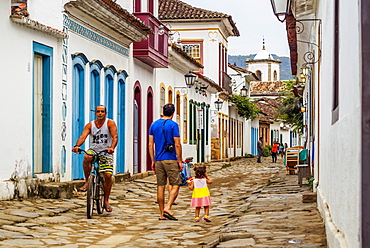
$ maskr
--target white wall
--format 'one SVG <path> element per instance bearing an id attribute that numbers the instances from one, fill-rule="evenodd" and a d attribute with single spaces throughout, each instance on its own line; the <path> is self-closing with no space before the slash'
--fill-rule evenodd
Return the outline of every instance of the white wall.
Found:
<path id="1" fill-rule="evenodd" d="M 221 34 L 219 28 L 218 23 L 206 22 L 200 22 L 195 24 L 193 23 L 171 23 L 171 30 L 181 30 L 180 35 L 181 40 L 187 41 L 192 40 L 203 40 L 203 59 L 202 63 L 204 66 L 204 70 L 203 68 L 204 75 L 218 83 L 219 73 L 218 69 L 219 69 L 218 60 L 219 62 L 219 43 L 221 43 L 227 48 L 228 44 Z M 187 31 L 181 31 L 185 29 Z"/>
<path id="2" fill-rule="evenodd" d="M 37 42 L 53 48 L 53 64 L 55 69 L 57 65 L 61 64 L 61 53 L 60 44 L 56 38 L 39 31 L 17 24 L 10 20 L 10 0 L 0 1 L 0 29 L 4 34 L 0 42 L 2 48 L 2 56 L 3 58 L 0 62 L 0 67 L 3 68 L 2 73 L 1 87 L 4 93 L 0 100 L 0 103 L 5 106 L 3 115 L 9 117 L 8 121 L 1 123 L 1 130 L 7 130 L 3 132 L 3 140 L 6 141 L 2 147 L 3 160 L 1 164 L 1 170 L 0 181 L 8 180 L 15 174 L 20 178 L 30 178 L 32 159 L 32 139 L 33 87 L 32 83 L 33 79 L 33 41 Z M 53 98 L 56 102 L 53 106 L 53 134 L 58 133 L 60 137 L 59 123 L 57 117 L 61 107 L 58 103 L 61 93 L 61 83 L 59 79 L 61 76 L 61 70 L 53 70 L 53 75 L 52 79 L 54 83 L 60 86 L 53 90 Z M 60 154 L 60 149 L 54 149 L 53 154 Z M 53 161 L 54 164 L 59 163 L 57 156 Z M 58 145 L 55 141 L 53 145 Z"/>
<path id="3" fill-rule="evenodd" d="M 129 68 L 129 58 L 115 52 L 103 46 L 97 44 L 72 32 L 69 32 L 68 52 L 69 56 L 67 88 L 68 89 L 67 104 L 67 116 L 66 118 L 68 134 L 66 138 L 67 154 L 67 171 L 64 178 L 62 178 L 63 181 L 67 181 L 71 180 L 71 165 L 70 167 L 72 156 L 76 156 L 70 152 L 69 147 L 77 141 L 72 139 L 72 126 L 76 124 L 72 122 L 72 113 L 73 109 L 72 104 L 73 89 L 72 80 L 72 59 L 70 55 L 79 52 L 84 54 L 89 61 L 98 60 L 104 65 L 102 66 L 113 65 L 118 71 L 121 70 L 128 72 Z M 90 106 L 90 66 L 88 62 L 85 69 L 85 119 L 86 125 L 90 120 L 90 109 L 95 109 L 96 106 Z M 104 68 L 102 68 L 100 76 L 100 84 L 101 88 L 100 97 L 101 95 L 100 103 L 104 105 L 105 99 L 105 91 L 104 83 L 105 85 Z M 115 75 L 114 87 L 113 118 L 113 120 L 117 120 L 117 98 L 118 86 Z M 132 94 L 128 86 L 129 76 L 126 81 L 126 106 L 128 106 L 127 94 Z M 87 148 L 89 145 L 89 136 L 85 143 Z M 126 132 L 126 137 L 127 136 L 133 132 Z M 126 122 L 126 128 L 131 126 Z M 127 163 L 125 163 L 125 169 L 127 169 Z M 126 111 L 130 110 L 126 107 Z"/>
<path id="4" fill-rule="evenodd" d="M 361 122 L 361 85 L 360 70 L 361 66 L 360 47 L 359 4 L 342 0 L 340 2 L 340 43 L 339 64 L 340 68 L 339 77 L 339 120 L 332 125 L 333 59 L 333 11 L 334 7 L 332 1 L 320 0 L 318 7 L 318 18 L 322 18 L 322 53 L 320 73 L 315 80 L 316 91 L 321 102 L 317 107 L 318 119 L 316 133 L 320 135 L 316 141 L 319 146 L 319 152 L 315 156 L 315 177 L 319 185 L 317 189 L 319 208 L 326 223 L 329 247 L 361 247 L 359 238 L 361 234 L 360 227 L 361 221 L 360 210 L 361 204 L 360 200 L 361 192 L 360 188 L 361 154 Z"/>

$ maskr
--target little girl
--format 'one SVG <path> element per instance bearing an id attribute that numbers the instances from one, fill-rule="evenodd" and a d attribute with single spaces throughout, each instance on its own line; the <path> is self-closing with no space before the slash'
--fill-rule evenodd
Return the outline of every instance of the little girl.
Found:
<path id="1" fill-rule="evenodd" d="M 212 180 L 210 179 L 206 173 L 206 167 L 204 166 L 201 166 L 194 168 L 195 173 L 195 177 L 194 177 L 189 180 L 188 181 L 188 185 L 191 190 L 193 190 L 191 203 L 191 207 L 195 207 L 195 221 L 198 222 L 200 221 L 199 214 L 200 216 L 200 211 L 201 207 L 204 207 L 204 214 L 203 219 L 207 222 L 211 222 L 211 221 L 208 216 L 209 214 L 209 207 L 211 204 L 210 193 L 207 184 L 211 184 Z"/>

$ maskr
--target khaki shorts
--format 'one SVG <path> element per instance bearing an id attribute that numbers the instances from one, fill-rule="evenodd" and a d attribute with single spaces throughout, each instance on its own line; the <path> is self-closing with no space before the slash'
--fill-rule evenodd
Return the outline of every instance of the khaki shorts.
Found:
<path id="1" fill-rule="evenodd" d="M 169 178 L 169 184 L 172 185 L 180 185 L 181 183 L 179 168 L 177 161 L 178 160 L 164 160 L 162 161 L 157 161 L 155 162 L 155 166 L 157 178 L 157 186 L 165 186 L 167 183 L 167 178 Z"/>

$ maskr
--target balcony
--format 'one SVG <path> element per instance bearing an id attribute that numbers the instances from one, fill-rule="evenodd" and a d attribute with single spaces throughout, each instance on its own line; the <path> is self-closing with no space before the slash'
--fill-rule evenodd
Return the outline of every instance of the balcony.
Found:
<path id="1" fill-rule="evenodd" d="M 221 83 L 221 87 L 227 92 L 231 94 L 232 94 L 231 79 L 231 78 L 228 74 L 224 72 L 220 72 Z"/>
<path id="2" fill-rule="evenodd" d="M 154 33 L 148 35 L 148 39 L 138 42 L 134 42 L 133 47 L 133 56 L 138 59 L 154 68 L 168 68 L 168 34 L 169 30 L 154 16 L 150 13 L 146 12 L 139 12 L 133 14 L 141 20 L 148 26 L 152 28 Z M 161 31 L 160 27 L 163 27 Z"/>

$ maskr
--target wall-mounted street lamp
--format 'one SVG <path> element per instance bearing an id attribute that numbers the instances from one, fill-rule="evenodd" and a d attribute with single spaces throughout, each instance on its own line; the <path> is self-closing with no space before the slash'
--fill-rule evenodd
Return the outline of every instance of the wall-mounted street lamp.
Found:
<path id="1" fill-rule="evenodd" d="M 303 72 L 301 73 L 300 74 L 300 78 L 301 78 L 300 82 L 305 83 L 306 82 L 306 78 Z"/>
<path id="2" fill-rule="evenodd" d="M 302 106 L 301 108 L 301 112 L 306 112 L 306 107 Z"/>
<path id="3" fill-rule="evenodd" d="M 302 69 L 302 73 L 306 78 L 309 74 L 309 70 L 310 68 L 306 65 L 305 65 L 300 69 Z"/>
<path id="4" fill-rule="evenodd" d="M 197 76 L 192 73 L 192 71 L 189 71 L 189 74 L 188 72 L 185 76 L 184 74 L 185 80 L 185 82 L 188 88 L 190 88 L 195 84 L 196 78 Z"/>
<path id="5" fill-rule="evenodd" d="M 280 22 L 284 22 L 286 18 L 290 11 L 291 0 L 271 0 L 271 4 L 275 15 Z"/>
<path id="6" fill-rule="evenodd" d="M 247 97 L 248 95 L 248 90 L 244 85 L 240 91 L 240 95 L 243 97 Z"/>
<path id="7" fill-rule="evenodd" d="M 224 102 L 219 99 L 216 99 L 218 100 L 214 102 L 215 106 L 215 107 L 217 110 L 218 112 L 222 107 L 223 103 Z"/>

